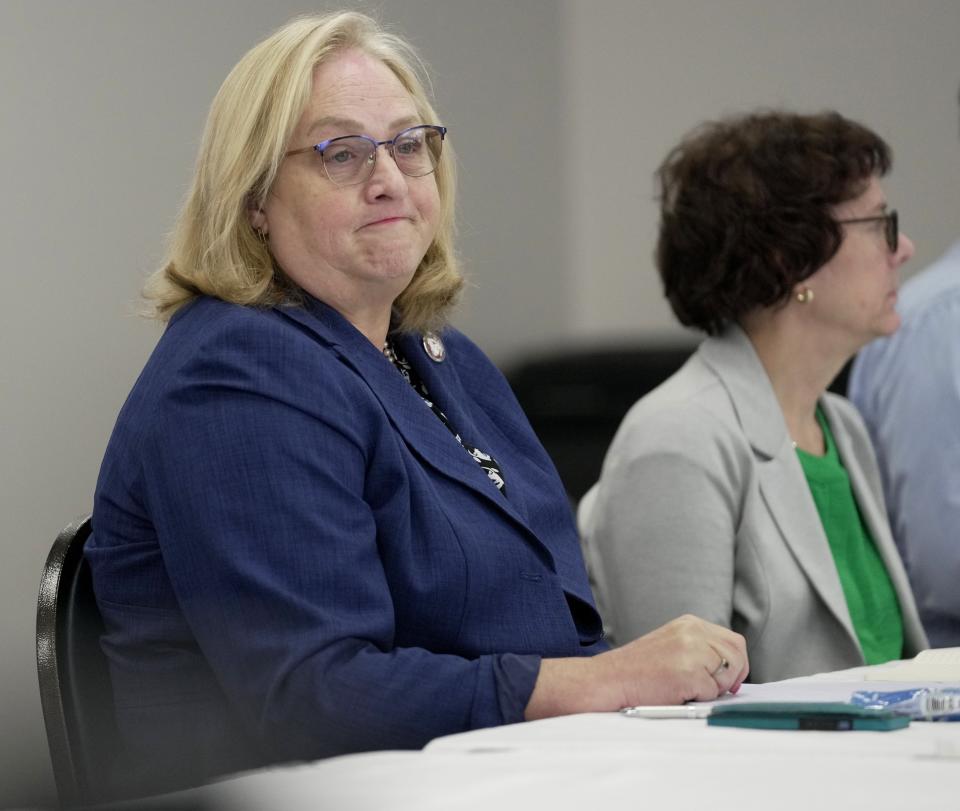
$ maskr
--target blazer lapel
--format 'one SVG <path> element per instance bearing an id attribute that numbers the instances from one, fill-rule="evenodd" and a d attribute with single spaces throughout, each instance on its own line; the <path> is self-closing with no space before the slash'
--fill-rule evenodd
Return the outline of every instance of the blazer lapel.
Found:
<path id="1" fill-rule="evenodd" d="M 843 419 L 827 398 L 822 398 L 820 403 L 832 428 L 839 456 L 849 477 L 856 501 L 896 592 L 900 606 L 906 640 L 914 651 L 927 646 L 927 640 L 920 624 L 914 598 L 905 569 L 892 537 L 886 517 L 885 505 L 877 499 L 874 489 L 870 487 L 863 470 L 864 460 L 859 458 L 848 431 L 838 429 L 843 425 Z"/>
<path id="2" fill-rule="evenodd" d="M 474 445 L 486 452 L 493 452 L 494 448 L 489 444 L 493 438 L 477 424 L 473 398 L 467 392 L 455 362 L 448 357 L 438 362 L 429 357 L 422 335 L 406 334 L 399 336 L 397 342 L 403 353 L 449 420 L 451 425 L 468 444 Z M 508 513 L 522 521 L 526 522 L 526 512 L 521 487 L 511 488 L 507 482 L 508 499 L 495 489 L 478 464 L 463 452 L 459 456 L 471 472 L 469 483 L 484 497 L 500 507 L 505 507 Z"/>
<path id="3" fill-rule="evenodd" d="M 321 302 L 310 299 L 306 307 L 286 307 L 281 310 L 286 316 L 315 334 L 363 379 L 383 406 L 386 414 L 413 452 L 438 471 L 470 488 L 496 508 L 505 512 L 526 528 L 526 522 L 516 505 L 497 491 L 479 465 L 458 444 L 454 436 L 395 369 L 388 359 L 341 315 Z M 465 396 L 450 360 L 435 365 L 446 367 L 442 380 L 424 366 L 419 357 L 408 357 L 423 378 L 428 390 L 435 394 L 445 391 L 447 399 L 456 400 Z M 408 336 L 400 341 L 402 350 L 413 355 L 418 336 Z M 449 415 L 454 429 L 466 432 L 469 426 L 457 424 L 463 412 L 459 410 Z"/>
<path id="4" fill-rule="evenodd" d="M 766 373 L 747 335 L 735 325 L 720 336 L 706 340 L 700 350 L 704 361 L 716 373 L 727 390 L 740 423 L 756 457 L 760 493 L 784 541 L 815 590 L 832 613 L 859 647 L 829 544 L 806 480 L 790 440 L 780 407 Z"/>

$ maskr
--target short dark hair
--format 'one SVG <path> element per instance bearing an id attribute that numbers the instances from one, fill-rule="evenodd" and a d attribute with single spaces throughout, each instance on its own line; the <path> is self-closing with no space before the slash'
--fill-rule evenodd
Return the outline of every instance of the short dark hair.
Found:
<path id="1" fill-rule="evenodd" d="M 890 148 L 876 133 L 832 111 L 809 116 L 779 111 L 763 111 L 706 123 L 693 130 L 672 150 L 657 171 L 662 211 L 655 259 L 668 300 L 679 322 L 715 334 L 753 309 L 785 303 L 794 286 L 827 262 L 838 250 L 843 236 L 831 213 L 831 207 L 861 195 L 872 176 L 887 174 L 893 161 Z"/>

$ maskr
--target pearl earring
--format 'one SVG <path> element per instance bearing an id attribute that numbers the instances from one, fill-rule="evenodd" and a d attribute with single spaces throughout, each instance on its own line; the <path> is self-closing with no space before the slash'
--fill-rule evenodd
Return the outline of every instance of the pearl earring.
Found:
<path id="1" fill-rule="evenodd" d="M 805 287 L 796 293 L 796 300 L 802 304 L 806 304 L 810 302 L 814 299 L 814 292 L 809 287 Z"/>

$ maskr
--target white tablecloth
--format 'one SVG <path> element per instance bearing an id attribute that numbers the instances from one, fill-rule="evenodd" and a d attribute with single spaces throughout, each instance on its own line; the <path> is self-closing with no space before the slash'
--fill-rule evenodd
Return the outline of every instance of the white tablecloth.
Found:
<path id="1" fill-rule="evenodd" d="M 346 756 L 297 767 L 274 769 L 236 777 L 188 794 L 194 807 L 239 811 L 281 808 L 285 811 L 421 811 L 535 809 L 582 811 L 646 808 L 693 809 L 697 811 L 768 809 L 823 811 L 827 809 L 897 809 L 950 811 L 960 808 L 960 723 L 912 723 L 909 728 L 887 732 L 804 732 L 708 727 L 705 720 L 649 720 L 611 713 L 570 716 L 437 738 L 422 752 L 381 752 Z M 862 681 L 862 669 L 765 685 L 745 686 L 740 700 L 846 700 L 854 689 L 896 689 L 899 684 Z"/>

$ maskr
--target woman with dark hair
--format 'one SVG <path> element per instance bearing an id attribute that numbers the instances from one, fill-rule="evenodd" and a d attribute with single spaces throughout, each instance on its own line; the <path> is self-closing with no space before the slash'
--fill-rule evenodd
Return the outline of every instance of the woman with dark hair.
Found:
<path id="1" fill-rule="evenodd" d="M 869 340 L 897 330 L 897 269 L 913 255 L 912 241 L 898 233 L 897 212 L 888 209 L 880 179 L 891 167 L 890 148 L 870 130 L 833 112 L 816 115 L 763 112 L 706 124 L 687 136 L 660 166 L 661 218 L 656 260 L 667 297 L 679 321 L 709 335 L 683 369 L 632 407 L 611 444 L 599 482 L 581 503 L 580 523 L 600 605 L 614 641 L 627 640 L 680 613 L 691 612 L 742 633 L 747 640 L 753 681 L 767 681 L 901 658 L 927 646 L 904 571 L 890 534 L 875 457 L 861 419 L 846 400 L 825 390 L 847 361 Z"/>

